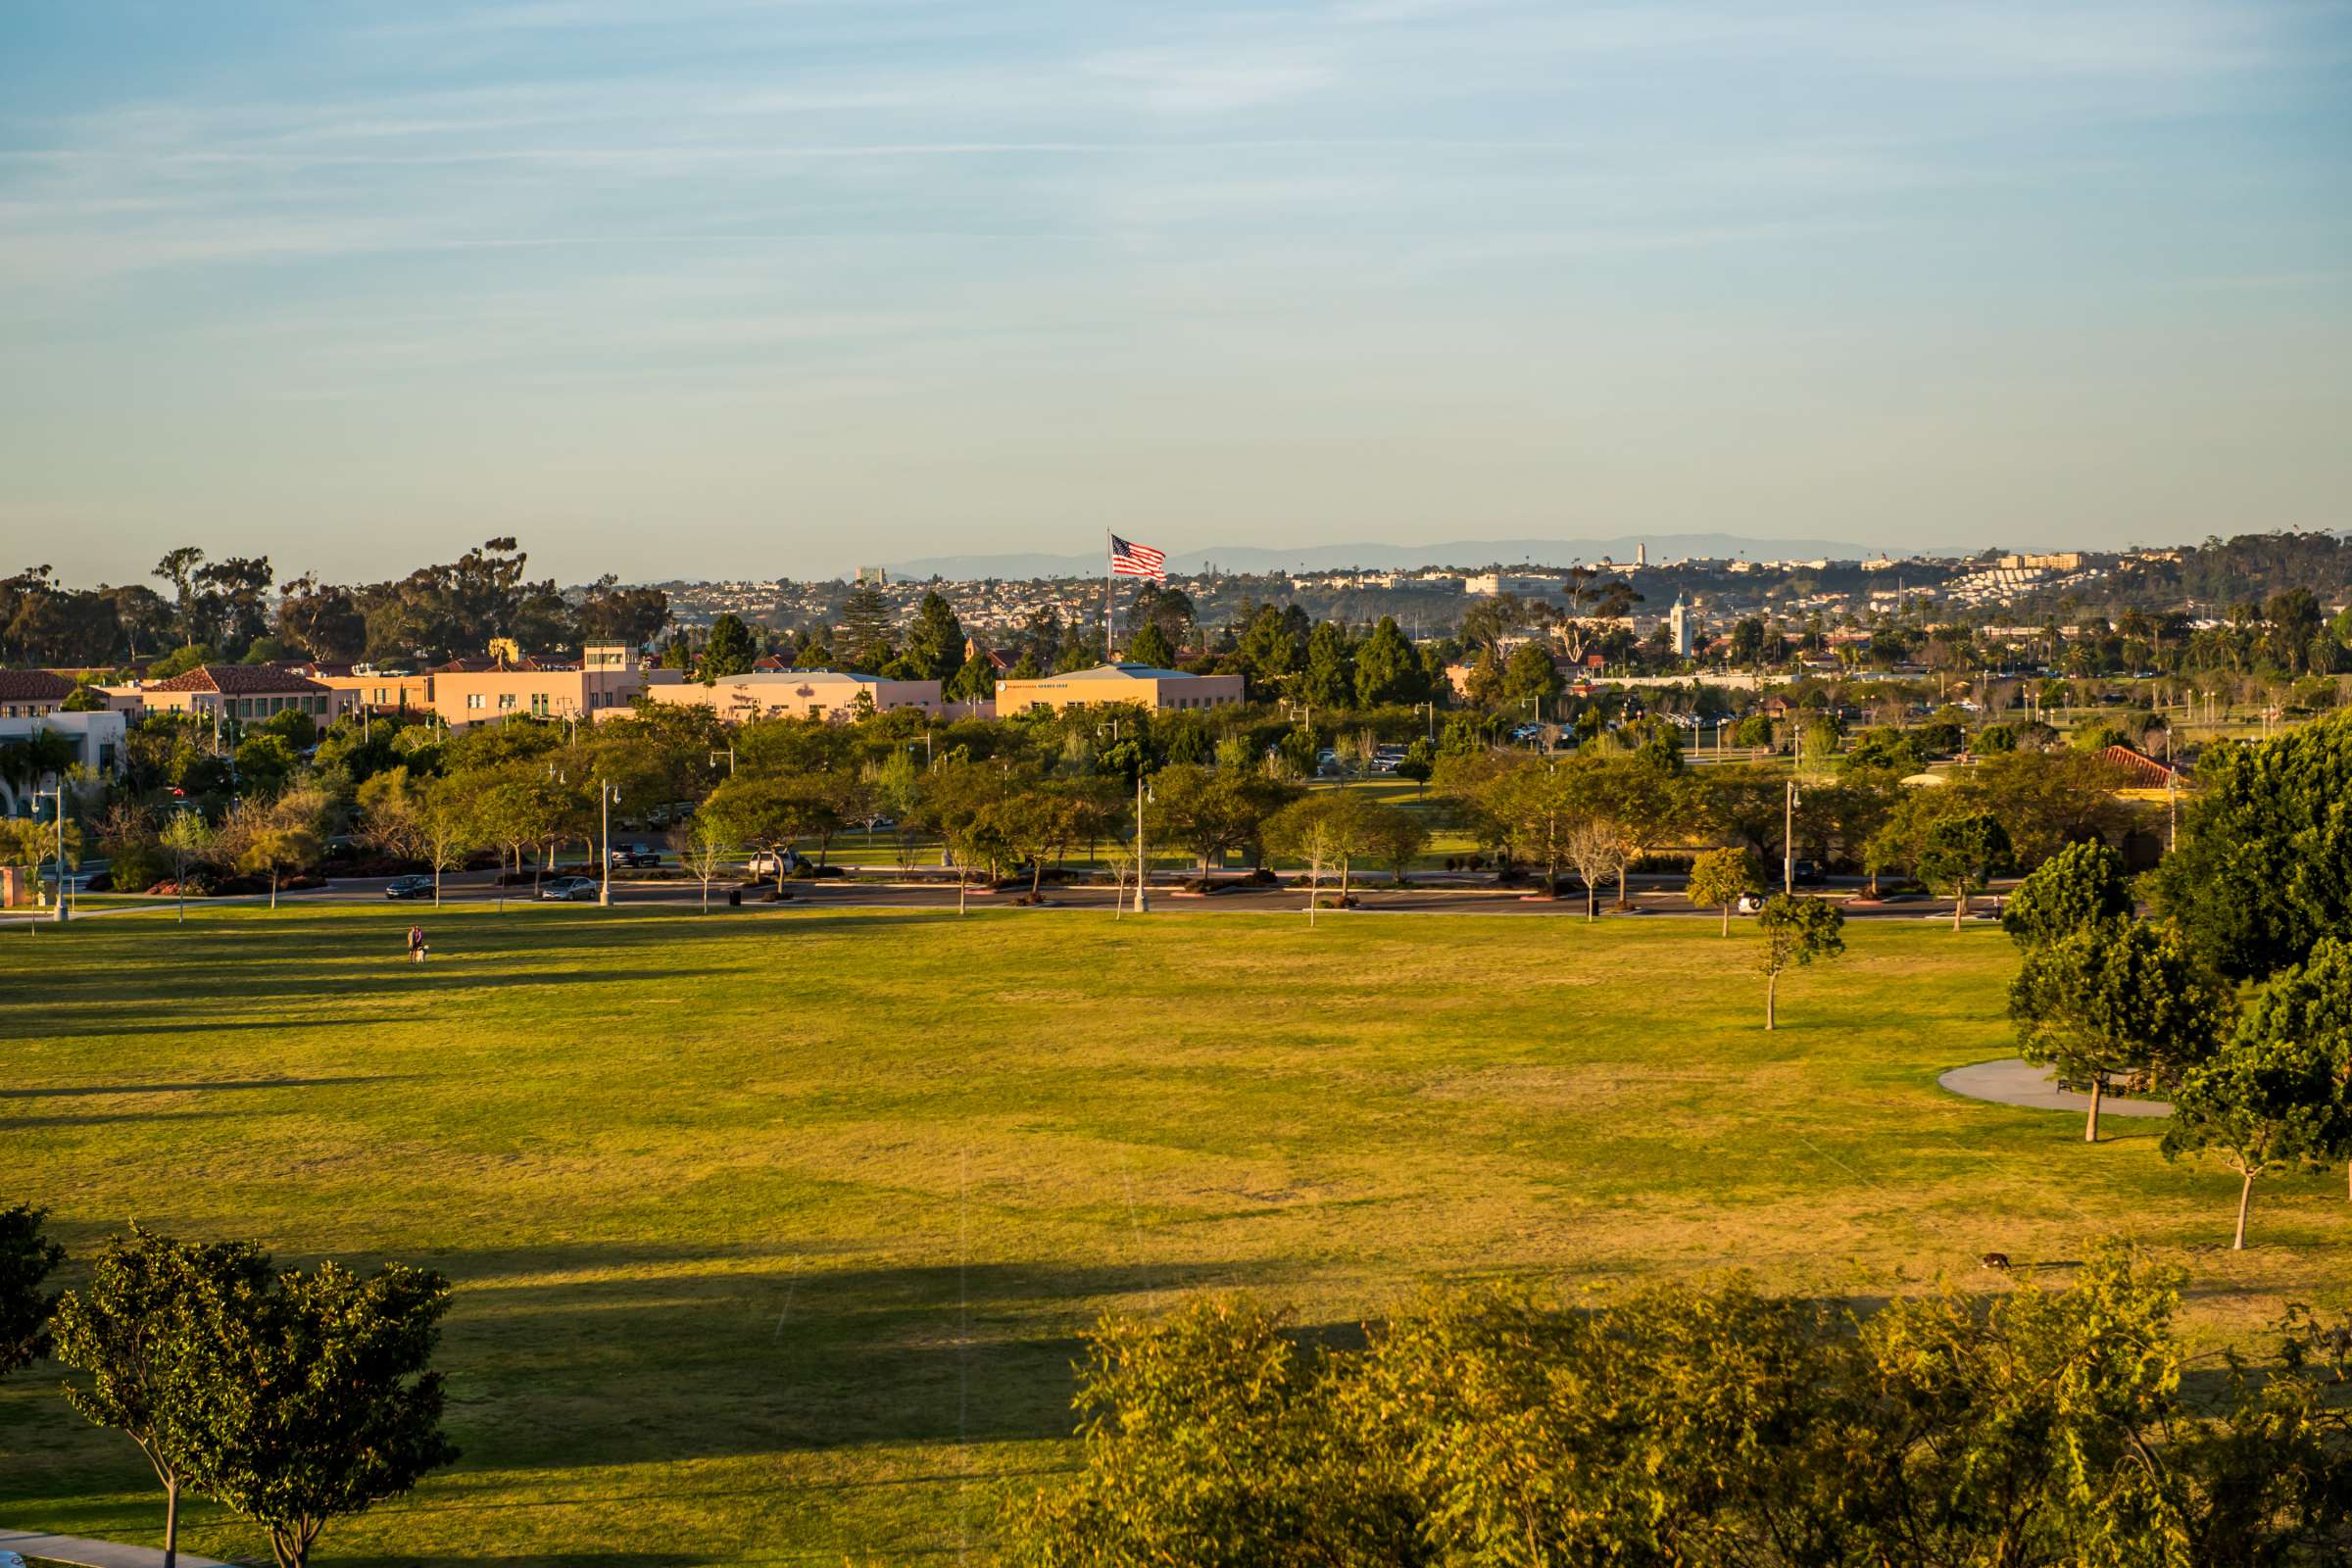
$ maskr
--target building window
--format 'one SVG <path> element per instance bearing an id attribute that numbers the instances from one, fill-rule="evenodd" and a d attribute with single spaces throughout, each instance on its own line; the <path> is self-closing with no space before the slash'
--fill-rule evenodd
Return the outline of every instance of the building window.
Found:
<path id="1" fill-rule="evenodd" d="M 468 693 L 466 699 L 466 707 L 470 710 L 480 710 L 486 706 L 485 697 L 480 693 Z"/>
<path id="2" fill-rule="evenodd" d="M 498 706 L 501 710 L 511 710 L 516 707 L 516 695 L 513 693 L 500 693 L 498 700 Z"/>

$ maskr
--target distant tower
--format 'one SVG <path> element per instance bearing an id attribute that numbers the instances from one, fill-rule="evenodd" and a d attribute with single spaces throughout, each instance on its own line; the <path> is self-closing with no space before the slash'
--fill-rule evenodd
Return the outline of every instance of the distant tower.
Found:
<path id="1" fill-rule="evenodd" d="M 1636 567 L 1646 567 L 1646 542 L 1637 542 Z"/>
<path id="2" fill-rule="evenodd" d="M 1693 628 L 1691 612 L 1680 594 L 1669 612 L 1669 632 L 1672 651 L 1677 658 L 1690 658 L 1693 651 Z"/>

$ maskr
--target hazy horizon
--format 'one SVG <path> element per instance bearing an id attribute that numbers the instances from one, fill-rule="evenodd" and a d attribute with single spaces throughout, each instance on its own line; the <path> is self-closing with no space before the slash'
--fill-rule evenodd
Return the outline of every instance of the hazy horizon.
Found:
<path id="1" fill-rule="evenodd" d="M 2352 522 L 2352 7 L 2330 2 L 1581 7 L 1514 0 L 1367 0 L 1233 9 L 1049 2 L 1011 12 L 959 0 L 498 0 L 362 9 L 280 1 L 197 7 L 94 2 L 10 10 L 0 57 L 0 571 L 45 561 L 74 581 L 127 580 L 182 542 L 342 577 L 382 577 L 512 533 L 559 579 L 828 576 L 858 561 L 1092 550 L 1105 525 L 1171 549 L 1693 533 L 1850 540 L 1864 548 L 2105 546 Z"/>

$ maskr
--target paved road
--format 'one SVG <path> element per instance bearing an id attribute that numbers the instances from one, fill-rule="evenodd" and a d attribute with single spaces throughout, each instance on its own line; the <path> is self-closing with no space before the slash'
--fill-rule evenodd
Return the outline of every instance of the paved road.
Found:
<path id="1" fill-rule="evenodd" d="M 1485 884 L 1418 883 L 1398 891 L 1377 877 L 1370 886 L 1356 884 L 1361 912 L 1515 914 L 1582 918 L 1586 904 L 1579 895 L 1553 901 Z M 953 908 L 958 896 L 953 881 L 843 881 L 792 882 L 788 907 L 881 908 Z M 1307 891 L 1302 884 L 1204 896 L 1182 893 L 1171 883 L 1154 886 L 1150 897 L 1154 910 L 1180 912 L 1233 910 L 1261 913 L 1304 912 Z M 1851 903 L 1859 886 L 1835 886 L 1820 890 L 1842 902 L 1849 918 L 1949 922 L 1949 902 L 1915 900 L 1869 906 Z M 612 895 L 615 906 L 692 907 L 701 904 L 700 884 L 674 881 L 630 881 L 614 878 Z M 1680 894 L 1635 880 L 1632 894 L 1642 914 L 1720 919 L 1720 910 L 1694 906 Z M 281 902 L 382 902 L 385 879 L 351 879 L 323 889 L 281 895 Z M 1102 886 L 1049 887 L 1045 908 L 1111 910 L 1115 890 Z M 487 872 L 444 879 L 443 903 L 471 906 L 496 900 Z M 968 897 L 972 907 L 1027 907 L 1014 902 L 1019 889 L 990 893 L 974 888 Z M 729 884 L 712 883 L 712 905 L 722 904 Z M 529 901 L 528 886 L 508 891 L 509 900 Z M 1989 920 L 1989 907 L 1979 900 L 1978 920 Z M 746 906 L 760 907 L 757 893 L 746 892 Z M 430 907 L 429 901 L 406 906 Z"/>
<path id="2" fill-rule="evenodd" d="M 158 1549 L 61 1536 L 12 1530 L 0 1526 L 0 1548 L 26 1556 L 81 1565 L 87 1568 L 161 1568 L 165 1554 Z M 223 1564 L 182 1550 L 176 1559 L 181 1568 L 228 1568 Z"/>

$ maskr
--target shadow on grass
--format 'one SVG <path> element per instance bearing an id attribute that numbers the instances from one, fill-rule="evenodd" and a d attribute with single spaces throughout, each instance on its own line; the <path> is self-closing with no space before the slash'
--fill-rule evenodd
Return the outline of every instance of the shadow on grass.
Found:
<path id="1" fill-rule="evenodd" d="M 1102 1308 L 1147 1309 L 1196 1288 L 1241 1284 L 1245 1265 L 1069 1266 L 1043 1262 L 972 1261 L 862 1268 L 819 1248 L 722 1250 L 623 1245 L 413 1253 L 408 1260 L 446 1271 L 459 1287 L 440 1363 L 450 1374 L 452 1430 L 472 1462 L 495 1468 L 651 1463 L 750 1453 L 820 1450 L 869 1445 L 1026 1442 L 1069 1437 L 1082 1328 Z"/>
<path id="2" fill-rule="evenodd" d="M 435 1552 L 432 1562 L 456 1565 L 478 1565 L 482 1568 L 678 1568 L 710 1561 L 708 1557 L 664 1551 L 561 1551 L 487 1555 L 449 1555 Z M 333 1559 L 338 1568 L 416 1568 L 418 1559 L 416 1555 L 352 1557 L 338 1554 Z"/>
<path id="3" fill-rule="evenodd" d="M 50 1128 L 153 1122 L 174 1122 L 219 1119 L 230 1116 L 231 1112 L 196 1109 L 176 1111 L 129 1111 L 13 1117 L 0 1118 L 0 1131 L 16 1131 Z"/>
<path id="4" fill-rule="evenodd" d="M 202 1081 L 168 1083 L 96 1084 L 41 1087 L 0 1087 L 0 1099 L 60 1099 L 193 1093 L 249 1092 L 352 1085 L 394 1081 L 407 1075 L 381 1074 L 300 1078 Z M 255 1023 L 237 1027 L 284 1027 Z"/>

